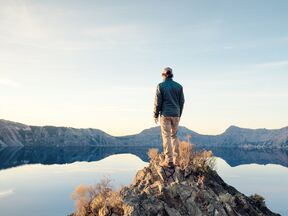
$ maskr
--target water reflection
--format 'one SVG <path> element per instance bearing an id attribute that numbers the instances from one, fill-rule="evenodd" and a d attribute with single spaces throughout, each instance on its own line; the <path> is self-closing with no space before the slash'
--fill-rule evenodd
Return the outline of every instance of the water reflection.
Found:
<path id="1" fill-rule="evenodd" d="M 113 184 L 117 188 L 122 184 L 126 185 L 130 183 L 136 172 L 147 164 L 134 154 L 115 154 L 94 162 L 77 162 L 65 164 L 44 165 L 42 164 L 29 164 L 0 171 L 0 208 L 1 216 L 8 216 L 12 215 L 17 216 L 40 215 L 44 216 L 59 215 L 66 215 L 74 210 L 74 204 L 70 197 L 72 192 L 80 183 L 87 184 L 96 184 L 103 176 L 107 176 L 113 180 Z M 256 164 L 242 165 L 236 167 L 232 167 L 221 158 L 216 158 L 216 167 L 219 174 L 226 182 L 247 195 L 254 193 L 258 193 L 262 195 L 266 198 L 266 203 L 270 209 L 283 215 L 288 215 L 288 210 L 286 205 L 288 189 L 287 185 L 288 179 L 288 168 L 278 165 L 271 164 L 267 165 L 260 165 Z M 38 154 L 38 159 L 41 159 L 42 154 Z M 59 154 L 52 157 L 59 158 Z M 70 161 L 77 158 L 72 157 Z M 63 160 L 56 160 L 57 163 Z M 73 151 L 73 155 L 78 153 Z M 47 154 L 47 158 L 51 159 Z"/>
<path id="2" fill-rule="evenodd" d="M 98 161 L 110 155 L 125 153 L 130 153 L 135 155 L 147 163 L 148 159 L 147 152 L 150 147 L 139 147 L 135 146 L 129 147 L 128 146 L 122 147 L 116 146 L 118 147 L 34 147 L 6 148 L 0 149 L 0 169 L 9 168 L 25 164 L 34 164 L 38 163 L 45 164 L 62 164 L 71 163 L 77 161 Z M 259 150 L 255 149 L 224 148 L 210 148 L 213 152 L 215 156 L 223 158 L 231 166 L 235 166 L 254 163 L 259 164 L 277 164 L 288 167 L 288 150 L 274 149 L 263 149 Z M 157 147 L 162 152 L 162 148 Z"/>
<path id="3" fill-rule="evenodd" d="M 218 173 L 223 179 L 227 183 L 231 185 L 241 192 L 248 196 L 252 194 L 257 193 L 261 195 L 265 198 L 265 202 L 268 207 L 273 211 L 279 213 L 284 216 L 284 215 L 288 215 L 288 209 L 287 205 L 288 201 L 288 168 L 280 165 L 272 164 L 263 165 L 257 164 L 248 164 L 242 165 L 235 167 L 230 167 L 222 158 L 217 158 L 216 163 L 216 169 Z"/>
<path id="4" fill-rule="evenodd" d="M 123 185 L 129 184 L 138 170 L 143 168 L 147 163 L 136 156 L 131 154 L 119 154 L 112 155 L 96 162 L 77 162 L 59 165 L 60 164 L 48 165 L 36 164 L 20 166 L 0 171 L 0 216 L 24 216 L 39 215 L 43 216 L 66 215 L 74 211 L 74 204 L 70 197 L 74 189 L 80 184 L 97 184 L 99 180 L 105 176 L 109 177 L 116 189 Z"/>

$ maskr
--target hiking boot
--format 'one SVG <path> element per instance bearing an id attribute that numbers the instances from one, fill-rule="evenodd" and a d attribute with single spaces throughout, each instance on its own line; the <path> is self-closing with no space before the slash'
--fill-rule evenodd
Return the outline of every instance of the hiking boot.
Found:
<path id="1" fill-rule="evenodd" d="M 169 168 L 174 168 L 174 166 L 173 162 L 168 162 L 164 160 L 165 161 L 162 161 L 158 164 L 162 167 Z"/>

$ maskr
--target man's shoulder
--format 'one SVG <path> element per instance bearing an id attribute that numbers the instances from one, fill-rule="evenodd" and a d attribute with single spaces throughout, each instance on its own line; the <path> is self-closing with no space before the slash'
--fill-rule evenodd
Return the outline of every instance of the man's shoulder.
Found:
<path id="1" fill-rule="evenodd" d="M 179 83 L 173 80 L 174 85 L 180 87 L 178 88 L 182 88 L 182 85 Z"/>
<path id="2" fill-rule="evenodd" d="M 161 81 L 163 82 L 158 83 L 157 87 L 161 87 L 165 85 L 165 81 Z"/>
<path id="3" fill-rule="evenodd" d="M 156 87 L 157 91 L 162 91 L 163 87 L 163 82 L 159 82 L 161 83 L 158 83 Z"/>
<path id="4" fill-rule="evenodd" d="M 163 81 L 159 83 L 158 82 L 157 88 L 161 88 L 164 87 L 165 89 L 165 86 L 171 86 L 171 84 L 179 88 L 182 88 L 182 85 L 179 83 L 173 80 L 172 80 L 169 82 L 168 82 L 164 80 L 165 81 Z"/>

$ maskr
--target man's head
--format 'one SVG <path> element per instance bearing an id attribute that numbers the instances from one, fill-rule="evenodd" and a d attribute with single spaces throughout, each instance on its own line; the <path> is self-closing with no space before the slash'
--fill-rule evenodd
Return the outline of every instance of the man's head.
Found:
<path id="1" fill-rule="evenodd" d="M 172 68 L 168 67 L 164 68 L 162 72 L 162 76 L 164 79 L 169 78 L 173 78 L 173 73 Z"/>

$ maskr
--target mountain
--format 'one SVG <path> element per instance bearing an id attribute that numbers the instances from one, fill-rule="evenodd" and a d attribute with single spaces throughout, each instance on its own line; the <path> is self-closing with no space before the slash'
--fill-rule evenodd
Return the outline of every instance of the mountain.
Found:
<path id="1" fill-rule="evenodd" d="M 132 146 L 152 146 L 162 146 L 162 140 L 160 132 L 160 127 L 155 127 L 144 130 L 138 134 L 126 136 L 112 136 L 100 130 L 88 128 L 86 129 L 79 129 L 68 127 L 42 126 L 31 126 L 2 119 L 0 119 L 0 147 L 11 146 L 110 146 Z M 217 147 L 230 147 L 253 148 L 288 148 L 288 127 L 270 130 L 266 129 L 249 129 L 231 126 L 223 133 L 218 135 L 205 135 L 199 134 L 180 125 L 178 133 L 179 138 L 185 141 L 188 134 L 192 136 L 191 142 L 196 145 L 200 146 Z"/>
<path id="2" fill-rule="evenodd" d="M 42 126 L 31 126 L 2 119 L 0 122 L 0 146 L 76 146 L 103 145 L 117 145 L 118 139 L 100 130 L 88 128 L 89 129 L 79 129 L 68 127 Z"/>
<path id="3" fill-rule="evenodd" d="M 287 147 L 288 145 L 288 127 L 286 127 L 279 129 L 267 130 L 269 129 L 251 129 L 241 128 L 234 126 L 230 126 L 224 133 L 217 137 L 217 142 L 213 141 L 219 145 L 228 146 L 226 147 L 232 146 L 251 147 L 256 146 L 261 148 L 262 147 L 276 148 Z"/>

